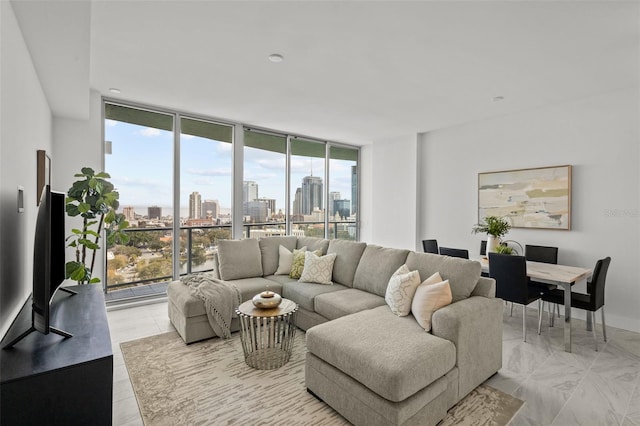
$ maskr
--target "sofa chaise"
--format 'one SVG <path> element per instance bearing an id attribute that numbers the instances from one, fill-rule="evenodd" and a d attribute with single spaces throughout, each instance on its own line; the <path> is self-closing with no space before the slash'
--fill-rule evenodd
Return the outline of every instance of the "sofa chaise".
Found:
<path id="1" fill-rule="evenodd" d="M 214 261 L 214 277 L 236 284 L 244 301 L 267 288 L 299 304 L 295 325 L 306 331 L 307 353 L 305 367 L 305 383 L 309 392 L 325 402 L 354 424 L 381 425 L 437 424 L 446 414 L 447 410 L 502 367 L 502 302 L 495 297 L 495 280 L 481 276 L 481 265 L 475 261 L 349 241 L 290 236 L 234 241 L 220 241 Z M 419 272 L 421 281 L 437 272 L 450 283 L 452 303 L 433 312 L 430 332 L 426 332 L 412 315 L 396 316 L 384 300 L 390 278 L 402 265 Z M 208 322 L 203 302 L 191 295 L 187 286 L 175 280 L 167 288 L 170 319 L 186 344 L 216 336 Z M 325 254 L 336 253 L 331 285 L 301 282 L 286 275 L 277 275 L 280 245 L 290 251 L 303 248 Z M 239 330 L 237 319 L 232 319 L 231 331 Z"/>

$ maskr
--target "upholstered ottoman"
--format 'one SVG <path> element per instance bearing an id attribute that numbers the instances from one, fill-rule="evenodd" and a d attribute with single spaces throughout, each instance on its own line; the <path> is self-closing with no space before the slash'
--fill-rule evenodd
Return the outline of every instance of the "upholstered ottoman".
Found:
<path id="1" fill-rule="evenodd" d="M 446 411 L 456 403 L 458 391 L 458 370 L 456 366 L 456 349 L 453 343 L 426 332 L 411 315 L 404 317 L 395 316 L 386 305 L 377 308 L 342 317 L 307 330 L 306 340 L 308 350 L 305 366 L 305 381 L 308 390 L 332 407 L 348 420 L 357 425 L 427 425 L 436 424 L 446 415 Z"/>

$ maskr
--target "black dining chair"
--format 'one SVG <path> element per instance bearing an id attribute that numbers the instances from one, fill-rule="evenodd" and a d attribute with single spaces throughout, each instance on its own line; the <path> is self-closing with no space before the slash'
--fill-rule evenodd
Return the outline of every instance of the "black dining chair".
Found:
<path id="1" fill-rule="evenodd" d="M 530 280 L 527 275 L 526 262 L 525 257 L 489 252 L 490 277 L 496 280 L 496 297 L 501 298 L 506 301 L 523 305 L 523 339 L 526 343 L 526 306 L 534 301 L 538 300 L 540 312 L 540 301 L 541 295 L 539 289 L 530 285 Z"/>
<path id="2" fill-rule="evenodd" d="M 550 246 L 530 245 L 525 245 L 525 256 L 527 261 L 531 261 L 554 264 L 557 264 L 558 254 L 558 248 Z M 531 281 L 531 285 L 538 287 L 541 292 L 548 292 L 557 288 L 557 285 L 535 281 Z M 556 311 L 558 317 L 560 317 L 559 305 L 556 305 L 554 310 Z"/>
<path id="3" fill-rule="evenodd" d="M 468 250 L 464 249 L 460 249 L 445 247 L 440 247 L 439 252 L 440 255 L 469 259 L 469 255 Z"/>
<path id="4" fill-rule="evenodd" d="M 439 254 L 438 244 L 436 239 L 425 239 L 427 240 L 422 240 L 423 248 L 424 252 L 427 253 Z"/>
<path id="5" fill-rule="evenodd" d="M 526 260 L 531 261 L 547 263 L 553 264 L 557 264 L 558 254 L 558 248 L 549 246 L 529 245 L 525 245 L 525 254 Z"/>
<path id="6" fill-rule="evenodd" d="M 610 256 L 597 261 L 591 279 L 587 282 L 587 286 L 591 291 L 587 294 L 571 292 L 571 307 L 586 310 L 591 317 L 592 321 L 592 331 L 595 343 L 595 350 L 598 351 L 598 346 L 596 328 L 595 312 L 601 309 L 602 320 L 603 336 L 605 343 L 607 340 L 604 308 L 605 298 L 605 289 L 606 277 L 611 260 Z M 541 297 L 544 306 L 544 302 L 554 303 L 558 305 L 564 304 L 564 291 L 560 290 L 553 290 L 547 293 L 543 293 Z M 539 313 L 538 334 L 540 334 L 542 314 L 542 309 Z"/>
<path id="7" fill-rule="evenodd" d="M 482 256 L 486 256 L 486 250 L 487 240 L 481 240 L 480 249 L 480 255 Z M 486 272 L 481 272 L 481 276 L 485 277 L 489 277 L 489 274 Z"/>

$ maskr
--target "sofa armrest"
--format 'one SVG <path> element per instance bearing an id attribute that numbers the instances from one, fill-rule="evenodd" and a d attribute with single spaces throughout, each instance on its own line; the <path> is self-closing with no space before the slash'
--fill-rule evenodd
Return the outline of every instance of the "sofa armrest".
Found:
<path id="1" fill-rule="evenodd" d="M 456 350 L 456 363 L 459 369 L 459 379 L 458 398 L 461 399 L 468 393 L 500 369 L 502 365 L 503 303 L 501 299 L 473 296 L 437 310 L 434 314 L 432 320 L 432 331 L 433 335 L 446 339 L 454 343 Z"/>
<path id="2" fill-rule="evenodd" d="M 495 280 L 492 278 L 480 277 L 471 295 L 474 296 L 482 296 L 488 298 L 495 298 L 496 287 Z"/>

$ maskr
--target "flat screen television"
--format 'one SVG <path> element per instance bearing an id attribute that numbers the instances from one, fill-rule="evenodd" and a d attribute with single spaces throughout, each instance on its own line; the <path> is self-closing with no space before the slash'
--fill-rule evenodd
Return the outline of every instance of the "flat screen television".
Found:
<path id="1" fill-rule="evenodd" d="M 50 302 L 56 292 L 65 279 L 65 194 L 51 191 L 50 185 L 44 185 L 37 214 L 34 242 L 33 270 L 32 309 L 32 324 L 30 328 L 4 347 L 10 348 L 32 332 L 37 331 L 44 334 L 55 333 L 65 337 L 71 337 L 71 334 L 50 325 Z M 70 293 L 75 292 L 64 290 Z"/>

